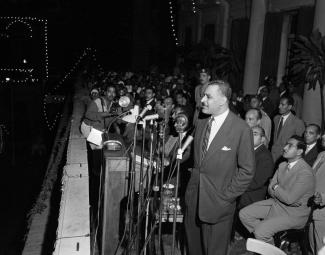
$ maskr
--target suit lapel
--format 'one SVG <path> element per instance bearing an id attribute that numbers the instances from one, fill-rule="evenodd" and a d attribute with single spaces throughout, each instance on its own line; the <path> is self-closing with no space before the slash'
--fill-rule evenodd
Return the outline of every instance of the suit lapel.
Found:
<path id="1" fill-rule="evenodd" d="M 206 154 L 205 159 L 207 160 L 212 156 L 216 157 L 216 153 L 220 148 L 220 146 L 225 145 L 225 143 L 228 139 L 229 130 L 231 130 L 234 117 L 234 115 L 230 110 L 228 114 L 228 115 L 215 136 L 210 145 Z"/>
<path id="2" fill-rule="evenodd" d="M 294 117 L 292 113 L 290 113 L 287 119 L 284 123 L 281 131 L 279 136 L 280 136 L 285 133 L 288 127 L 292 125 L 293 119 Z"/>

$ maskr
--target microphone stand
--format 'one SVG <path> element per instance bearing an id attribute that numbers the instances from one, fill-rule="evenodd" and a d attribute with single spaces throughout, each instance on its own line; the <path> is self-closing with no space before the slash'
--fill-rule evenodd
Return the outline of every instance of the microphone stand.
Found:
<path id="1" fill-rule="evenodd" d="M 176 232 L 177 210 L 177 203 L 178 193 L 179 181 L 180 169 L 180 165 L 182 157 L 182 145 L 181 147 L 182 136 L 183 132 L 178 132 L 178 142 L 179 148 L 178 148 L 176 160 L 177 164 L 176 183 L 174 201 L 173 221 L 172 242 L 172 253 L 170 254 L 174 255 L 175 253 Z"/>
<path id="2" fill-rule="evenodd" d="M 144 240 L 148 239 L 147 238 L 148 233 L 149 215 L 149 207 L 151 199 L 149 198 L 151 183 L 151 179 L 148 175 L 150 172 L 152 176 L 153 162 L 153 145 L 154 133 L 151 126 L 150 141 L 150 145 L 149 164 L 149 168 L 147 171 L 147 180 L 150 180 L 146 183 L 147 185 L 148 199 L 146 207 L 146 212 L 145 229 L 145 233 Z M 144 245 L 144 254 L 146 254 L 146 242 Z"/>
<path id="3" fill-rule="evenodd" d="M 139 176 L 139 194 L 138 203 L 137 226 L 136 245 L 136 254 L 138 255 L 140 251 L 139 246 L 140 248 L 140 238 L 141 230 L 140 232 L 141 227 L 142 217 L 141 218 L 142 213 L 142 209 L 144 193 L 143 184 L 143 172 L 144 160 L 145 142 L 146 122 L 147 121 L 143 120 L 142 129 L 142 138 L 141 157 L 140 167 Z"/>
<path id="4" fill-rule="evenodd" d="M 161 174 L 160 179 L 161 177 L 160 186 L 160 194 L 159 213 L 159 218 L 158 237 L 158 255 L 162 254 L 161 253 L 161 246 L 162 232 L 161 234 L 162 226 L 162 217 L 163 205 L 162 201 L 163 193 L 164 172 L 164 165 L 165 139 L 165 135 L 166 123 L 164 122 L 162 122 L 162 135 L 161 133 L 162 146 L 161 164 L 160 169 L 161 167 Z"/>
<path id="5" fill-rule="evenodd" d="M 128 214 L 129 220 L 128 224 L 129 236 L 129 241 L 127 250 L 127 254 L 129 254 L 130 250 L 131 250 L 133 241 L 132 242 L 133 228 L 133 214 L 134 216 L 133 209 L 134 204 L 135 184 L 135 179 L 136 159 L 136 150 L 137 130 L 137 125 L 139 120 L 137 119 L 135 123 L 135 126 L 133 138 L 132 158 L 132 163 L 131 168 L 129 172 L 130 177 L 129 188 L 128 194 L 129 194 L 129 209 L 129 216 Z"/>

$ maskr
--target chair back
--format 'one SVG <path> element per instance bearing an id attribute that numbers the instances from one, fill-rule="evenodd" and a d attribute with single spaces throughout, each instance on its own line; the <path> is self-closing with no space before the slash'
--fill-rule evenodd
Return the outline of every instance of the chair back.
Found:
<path id="1" fill-rule="evenodd" d="M 249 251 L 257 253 L 263 255 L 286 255 L 286 253 L 280 249 L 270 244 L 256 239 L 250 238 L 248 238 L 246 244 L 246 249 Z"/>

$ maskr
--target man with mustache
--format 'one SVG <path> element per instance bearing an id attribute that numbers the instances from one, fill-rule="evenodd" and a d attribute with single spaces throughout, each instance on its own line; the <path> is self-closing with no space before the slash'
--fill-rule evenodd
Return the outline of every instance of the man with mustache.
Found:
<path id="1" fill-rule="evenodd" d="M 194 165 L 185 195 L 186 208 L 184 221 L 189 253 L 191 255 L 198 255 L 202 254 L 209 255 L 214 254 L 223 255 L 227 254 L 231 233 L 233 218 L 236 206 L 236 200 L 247 188 L 250 184 L 254 176 L 255 170 L 255 165 L 254 150 L 252 132 L 248 125 L 236 115 L 229 110 L 229 101 L 231 97 L 231 89 L 230 84 L 222 80 L 217 80 L 209 83 L 201 100 L 203 113 L 210 115 L 210 117 L 203 119 L 198 119 L 194 136 Z"/>

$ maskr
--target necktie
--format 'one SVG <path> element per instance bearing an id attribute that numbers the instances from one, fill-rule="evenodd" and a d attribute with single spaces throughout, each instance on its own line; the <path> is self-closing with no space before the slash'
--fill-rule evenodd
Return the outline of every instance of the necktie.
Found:
<path id="1" fill-rule="evenodd" d="M 205 134 L 203 140 L 201 155 L 201 161 L 203 160 L 208 149 L 208 144 L 211 130 L 213 119 L 213 118 L 212 116 L 209 120 L 207 127 L 205 131 Z"/>
<path id="2" fill-rule="evenodd" d="M 279 137 L 283 124 L 283 117 L 281 117 L 280 120 L 277 131 L 277 139 Z"/>

